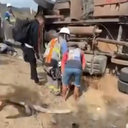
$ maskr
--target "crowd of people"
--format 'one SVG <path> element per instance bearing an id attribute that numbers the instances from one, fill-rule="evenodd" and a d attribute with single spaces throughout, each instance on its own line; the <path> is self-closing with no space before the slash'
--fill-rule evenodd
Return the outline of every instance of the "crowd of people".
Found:
<path id="1" fill-rule="evenodd" d="M 73 81 L 74 89 L 74 96 L 75 100 L 77 100 L 80 94 L 81 80 L 82 73 L 85 68 L 86 65 L 85 58 L 84 54 L 78 46 L 79 45 L 73 45 L 69 48 L 67 44 L 70 37 L 70 31 L 67 27 L 63 27 L 60 31 L 57 38 L 52 39 L 48 44 L 42 57 L 43 59 L 44 70 L 46 73 L 47 78 L 47 82 L 46 84 L 49 89 L 55 94 L 61 91 L 63 98 L 66 99 L 66 93 L 70 87 L 71 79 L 73 76 L 74 78 L 74 83 Z M 24 60 L 30 64 L 31 76 L 30 76 L 33 81 L 37 84 L 39 85 L 43 84 L 39 81 L 37 70 L 36 71 L 37 65 L 37 59 L 40 59 L 39 50 L 40 50 L 41 42 L 41 34 L 43 29 L 45 25 L 45 19 L 43 14 L 39 13 L 37 13 L 34 20 L 32 20 L 29 30 L 27 34 L 27 37 L 24 41 L 20 42 L 22 43 L 22 47 L 24 58 Z M 51 74 L 51 69 L 57 69 L 58 67 L 58 63 L 61 62 L 62 85 L 62 91 L 58 86 L 58 84 L 57 79 L 53 79 L 52 75 Z M 14 15 L 11 10 L 11 5 L 7 5 L 8 10 L 6 14 L 5 15 L 6 21 L 7 19 L 10 23 L 10 17 Z"/>

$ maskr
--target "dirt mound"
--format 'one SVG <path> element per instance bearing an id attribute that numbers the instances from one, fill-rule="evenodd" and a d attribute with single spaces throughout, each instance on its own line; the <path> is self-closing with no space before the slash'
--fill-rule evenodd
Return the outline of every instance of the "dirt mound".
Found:
<path id="1" fill-rule="evenodd" d="M 123 127 L 125 128 L 127 121 L 128 117 L 128 108 L 127 110 L 128 102 L 127 95 L 121 94 L 117 89 L 117 79 L 115 76 L 109 75 L 105 75 L 104 77 L 100 78 L 95 78 L 97 77 L 91 78 L 84 78 L 84 81 L 85 79 L 87 84 L 88 82 L 89 87 L 88 91 L 83 94 L 77 104 L 77 111 L 70 115 L 58 116 L 56 117 L 59 123 L 60 124 L 58 128 L 63 126 L 65 127 L 66 126 L 71 128 L 73 123 L 79 124 L 80 128 L 96 128 L 94 127 L 102 128 L 104 127 L 109 128 L 117 126 L 118 127 Z"/>
<path id="2" fill-rule="evenodd" d="M 22 60 L 18 60 L 13 58 L 3 57 L 1 55 L 0 76 L 0 88 L 1 92 L 0 97 L 7 97 L 22 101 L 30 102 L 34 104 L 39 104 L 44 103 L 48 104 L 48 107 L 54 109 L 71 109 L 73 113 L 66 115 L 53 115 L 54 119 L 50 114 L 44 114 L 40 113 L 36 118 L 36 116 L 24 118 L 26 117 L 11 119 L 6 119 L 7 116 L 12 115 L 18 114 L 20 112 L 12 106 L 8 106 L 1 112 L 0 121 L 1 119 L 0 126 L 2 128 L 6 128 L 8 125 L 11 128 L 21 128 L 25 127 L 42 128 L 72 128 L 72 124 L 79 124 L 80 128 L 96 128 L 94 127 L 102 128 L 106 127 L 107 128 L 111 128 L 111 126 L 116 126 L 120 128 L 125 128 L 128 118 L 128 96 L 119 92 L 117 88 L 117 78 L 111 75 L 106 75 L 101 78 L 95 78 L 97 77 L 91 78 L 85 77 L 82 79 L 82 83 L 84 86 L 85 90 L 77 103 L 74 100 L 72 96 L 65 102 L 59 97 L 53 96 L 45 86 L 36 86 L 33 81 L 30 80 L 29 69 L 29 65 Z M 38 67 L 38 73 L 43 75 L 42 76 L 44 80 L 45 78 L 42 67 Z M 55 124 L 50 122 L 57 122 Z"/>

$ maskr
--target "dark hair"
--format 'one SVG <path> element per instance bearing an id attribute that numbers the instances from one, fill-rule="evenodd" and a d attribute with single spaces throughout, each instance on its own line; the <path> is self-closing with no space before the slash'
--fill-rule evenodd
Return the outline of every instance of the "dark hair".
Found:
<path id="1" fill-rule="evenodd" d="M 38 16 L 43 18 L 45 20 L 44 14 L 43 10 L 44 12 L 43 6 L 42 8 L 39 4 L 38 6 L 37 13 L 36 12 L 35 18 L 39 17 Z"/>

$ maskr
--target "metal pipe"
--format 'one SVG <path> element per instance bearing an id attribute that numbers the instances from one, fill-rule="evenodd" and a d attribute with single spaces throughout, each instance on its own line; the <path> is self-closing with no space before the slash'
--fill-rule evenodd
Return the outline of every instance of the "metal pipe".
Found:
<path id="1" fill-rule="evenodd" d="M 79 45 L 77 46 L 81 49 L 84 49 L 87 44 L 87 42 L 73 42 L 69 41 L 68 44 L 69 48 L 70 47 L 73 45 Z"/>
<path id="2" fill-rule="evenodd" d="M 68 27 L 71 33 L 71 34 L 80 35 L 90 35 L 97 34 L 102 32 L 103 31 L 96 26 L 89 26 L 85 27 L 81 26 L 71 26 L 69 27 Z"/>
<path id="3" fill-rule="evenodd" d="M 115 44 L 116 45 L 120 45 L 128 47 L 128 43 L 124 41 L 118 41 L 109 39 L 101 38 L 96 38 L 96 41 L 100 41 L 106 43 Z"/>
<path id="4" fill-rule="evenodd" d="M 45 18 L 48 19 L 64 19 L 64 16 L 62 15 L 45 15 Z"/>

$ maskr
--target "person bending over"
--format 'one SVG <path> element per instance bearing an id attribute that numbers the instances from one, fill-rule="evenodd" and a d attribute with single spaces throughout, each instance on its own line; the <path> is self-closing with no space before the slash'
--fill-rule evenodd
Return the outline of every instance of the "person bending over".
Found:
<path id="1" fill-rule="evenodd" d="M 85 57 L 82 51 L 80 51 L 82 50 L 78 48 L 78 45 L 73 45 L 73 46 L 69 48 L 68 52 L 66 52 L 63 56 L 61 65 L 62 67 L 61 66 L 62 76 L 62 84 L 63 82 L 62 89 L 62 95 L 64 98 L 65 100 L 66 98 L 66 93 L 69 87 L 70 82 L 72 77 L 74 77 L 74 82 L 73 82 L 75 87 L 74 90 L 74 97 L 76 101 L 77 99 L 78 98 L 80 94 L 81 80 L 82 74 L 82 70 L 86 69 L 85 68 L 86 63 L 85 61 Z"/>

